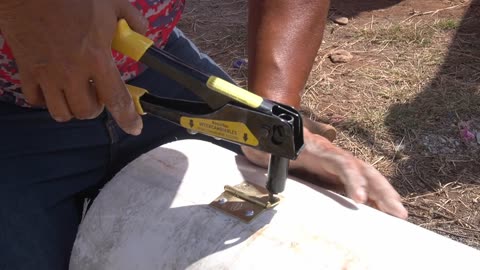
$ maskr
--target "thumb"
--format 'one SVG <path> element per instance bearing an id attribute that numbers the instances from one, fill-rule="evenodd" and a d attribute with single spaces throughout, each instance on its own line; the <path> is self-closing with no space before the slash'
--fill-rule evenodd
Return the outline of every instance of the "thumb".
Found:
<path id="1" fill-rule="evenodd" d="M 125 4 L 120 11 L 119 18 L 119 19 L 122 18 L 126 20 L 128 24 L 134 31 L 139 33 L 143 35 L 145 35 L 148 30 L 149 23 L 148 21 L 139 10 L 138 10 L 131 4 L 127 1 L 125 1 Z"/>

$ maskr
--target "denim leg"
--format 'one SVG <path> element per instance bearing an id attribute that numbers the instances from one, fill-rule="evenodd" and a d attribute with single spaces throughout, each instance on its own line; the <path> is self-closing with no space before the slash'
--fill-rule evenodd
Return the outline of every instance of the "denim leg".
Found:
<path id="1" fill-rule="evenodd" d="M 105 176 L 109 159 L 110 140 L 104 123 L 105 115 L 96 120 L 86 121 L 74 121 L 62 124 L 54 122 L 46 111 L 21 108 L 13 105 L 0 103 L 0 266 L 1 270 L 31 269 L 46 270 L 67 269 L 70 252 L 80 219 L 81 209 L 76 195 L 99 182 Z"/>

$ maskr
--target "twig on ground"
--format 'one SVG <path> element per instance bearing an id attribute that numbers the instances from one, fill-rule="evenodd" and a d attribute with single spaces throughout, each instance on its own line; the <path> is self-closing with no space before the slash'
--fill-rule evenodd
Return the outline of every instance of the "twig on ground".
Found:
<path id="1" fill-rule="evenodd" d="M 435 16 L 434 15 L 440 12 L 457 8 L 463 7 L 471 3 L 468 2 L 466 3 L 460 4 L 452 6 L 446 8 L 438 9 L 437 10 L 424 12 L 416 13 L 410 16 L 401 22 L 402 23 L 403 23 L 415 17 L 427 15 Z"/>
<path id="2" fill-rule="evenodd" d="M 437 203 L 434 204 L 446 211 L 453 216 L 455 216 L 455 213 L 443 206 Z"/>
<path id="3" fill-rule="evenodd" d="M 442 217 L 451 220 L 455 220 L 455 217 L 449 216 L 433 209 L 431 208 L 429 208 L 419 205 L 409 202 L 404 202 L 409 205 L 423 210 L 428 212 Z"/>
<path id="4" fill-rule="evenodd" d="M 467 236 L 455 233 L 450 231 L 451 232 L 438 228 L 431 228 L 432 230 L 442 232 L 446 234 L 447 234 L 463 238 L 469 238 L 469 236 Z"/>
<path id="5" fill-rule="evenodd" d="M 448 221 L 436 221 L 425 223 L 419 224 L 419 226 L 424 227 L 424 228 L 432 225 L 434 226 L 446 224 L 451 224 L 456 222 L 456 220 L 450 220 Z"/>
<path id="6" fill-rule="evenodd" d="M 430 196 L 436 195 L 442 192 L 443 191 L 437 191 L 433 192 L 427 193 L 424 194 L 409 198 L 406 199 L 410 200 L 414 200 L 425 197 Z"/>
<path id="7" fill-rule="evenodd" d="M 384 159 L 384 156 L 382 156 L 379 158 L 370 165 L 374 166 L 379 162 Z"/>
<path id="8" fill-rule="evenodd" d="M 478 229 L 474 229 L 466 227 L 461 227 L 462 230 L 471 231 L 472 232 L 479 233 L 480 235 L 480 230 Z"/>

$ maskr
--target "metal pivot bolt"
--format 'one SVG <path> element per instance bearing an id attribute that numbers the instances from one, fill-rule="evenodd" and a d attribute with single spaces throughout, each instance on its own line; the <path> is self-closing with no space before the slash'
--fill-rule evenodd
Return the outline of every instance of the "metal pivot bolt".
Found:
<path id="1" fill-rule="evenodd" d="M 190 129 L 186 129 L 187 131 L 190 135 L 194 135 L 198 134 L 198 132 L 194 130 Z"/>
<path id="2" fill-rule="evenodd" d="M 228 198 L 227 200 L 225 197 L 221 197 L 223 198 L 218 199 L 218 203 L 222 205 L 228 202 Z"/>
<path id="3" fill-rule="evenodd" d="M 255 214 L 254 210 L 246 210 L 245 212 L 245 216 L 250 217 L 254 215 Z"/>

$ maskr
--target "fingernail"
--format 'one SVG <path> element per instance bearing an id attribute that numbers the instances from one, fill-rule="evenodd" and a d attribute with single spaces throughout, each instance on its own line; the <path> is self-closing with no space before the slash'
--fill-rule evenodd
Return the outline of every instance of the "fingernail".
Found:
<path id="1" fill-rule="evenodd" d="M 362 188 L 356 191 L 356 202 L 358 203 L 362 203 L 366 202 L 367 198 L 367 195 L 364 189 Z"/>
<path id="2" fill-rule="evenodd" d="M 136 126 L 138 127 L 135 127 L 135 128 L 131 130 L 131 135 L 137 136 L 141 134 L 143 128 L 143 124 L 140 122 L 141 123 Z"/>
<path id="3" fill-rule="evenodd" d="M 141 134 L 141 129 L 136 129 L 132 130 L 128 133 L 130 133 L 130 135 L 137 136 Z"/>
<path id="4" fill-rule="evenodd" d="M 397 202 L 397 213 L 398 211 L 397 215 L 398 217 L 405 220 L 408 219 L 408 211 L 401 202 Z"/>

